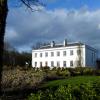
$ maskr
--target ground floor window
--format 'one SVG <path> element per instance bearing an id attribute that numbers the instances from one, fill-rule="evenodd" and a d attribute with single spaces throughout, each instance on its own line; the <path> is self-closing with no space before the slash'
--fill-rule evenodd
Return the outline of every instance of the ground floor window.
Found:
<path id="1" fill-rule="evenodd" d="M 35 62 L 35 67 L 37 67 L 37 62 Z"/>
<path id="2" fill-rule="evenodd" d="M 46 60 L 45 65 L 46 66 L 48 66 L 48 62 Z"/>
<path id="3" fill-rule="evenodd" d="M 51 67 L 55 66 L 54 65 L 54 61 L 51 61 Z"/>
<path id="4" fill-rule="evenodd" d="M 65 61 L 63 61 L 63 67 L 67 67 L 67 62 Z"/>
<path id="5" fill-rule="evenodd" d="M 73 61 L 70 61 L 70 66 L 73 66 Z"/>
<path id="6" fill-rule="evenodd" d="M 57 61 L 57 67 L 60 67 L 60 61 Z"/>
<path id="7" fill-rule="evenodd" d="M 40 67 L 42 67 L 42 62 L 40 62 Z"/>

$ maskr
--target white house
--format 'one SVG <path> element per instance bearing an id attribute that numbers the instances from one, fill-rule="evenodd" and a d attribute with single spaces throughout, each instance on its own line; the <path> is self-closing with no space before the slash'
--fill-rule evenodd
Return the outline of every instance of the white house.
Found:
<path id="1" fill-rule="evenodd" d="M 97 54 L 97 50 L 85 44 L 81 43 L 68 43 L 66 42 L 68 41 L 64 40 L 63 44 L 55 44 L 54 40 L 52 43 L 51 41 L 51 44 L 46 46 L 42 46 L 42 47 L 36 50 L 32 50 L 32 67 L 41 67 L 48 66 L 52 68 L 55 67 L 69 67 L 74 68 L 78 66 L 85 67 L 85 66 L 88 67 L 95 67 L 96 65 Z"/>

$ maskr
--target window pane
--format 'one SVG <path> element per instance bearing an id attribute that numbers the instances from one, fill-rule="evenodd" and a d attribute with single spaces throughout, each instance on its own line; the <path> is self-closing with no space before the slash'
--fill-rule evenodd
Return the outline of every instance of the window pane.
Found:
<path id="1" fill-rule="evenodd" d="M 35 67 L 37 67 L 37 62 L 35 62 Z"/>
<path id="2" fill-rule="evenodd" d="M 57 52 L 57 56 L 60 56 L 60 52 Z"/>
<path id="3" fill-rule="evenodd" d="M 54 64 L 54 61 L 51 61 L 51 65 L 53 68 Z"/>
<path id="4" fill-rule="evenodd" d="M 81 50 L 77 50 L 77 55 L 80 55 L 81 54 Z"/>
<path id="5" fill-rule="evenodd" d="M 35 57 L 37 57 L 37 53 L 35 53 Z"/>
<path id="6" fill-rule="evenodd" d="M 51 52 L 51 57 L 53 57 L 54 56 L 54 52 Z"/>
<path id="7" fill-rule="evenodd" d="M 48 62 L 46 60 L 45 65 L 46 66 L 48 66 Z"/>
<path id="8" fill-rule="evenodd" d="M 40 62 L 40 67 L 42 67 L 42 62 Z"/>
<path id="9" fill-rule="evenodd" d="M 67 67 L 66 62 L 67 61 L 63 61 L 63 67 Z"/>
<path id="10" fill-rule="evenodd" d="M 79 59 L 77 62 L 77 67 L 81 67 L 81 61 Z"/>
<path id="11" fill-rule="evenodd" d="M 45 57 L 48 57 L 48 52 L 46 52 L 45 55 Z"/>
<path id="12" fill-rule="evenodd" d="M 73 50 L 70 50 L 70 55 L 73 55 Z"/>
<path id="13" fill-rule="evenodd" d="M 42 57 L 42 53 L 40 53 L 40 57 Z"/>
<path id="14" fill-rule="evenodd" d="M 70 66 L 73 66 L 73 61 L 70 61 Z"/>
<path id="15" fill-rule="evenodd" d="M 63 51 L 63 56 L 66 56 L 66 51 Z"/>
<path id="16" fill-rule="evenodd" d="M 60 63 L 61 62 L 57 61 L 57 67 L 60 67 Z"/>

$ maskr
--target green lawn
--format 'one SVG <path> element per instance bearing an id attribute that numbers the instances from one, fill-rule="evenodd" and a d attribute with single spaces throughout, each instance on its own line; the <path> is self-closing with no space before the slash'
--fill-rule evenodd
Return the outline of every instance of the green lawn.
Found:
<path id="1" fill-rule="evenodd" d="M 41 88 L 47 88 L 56 87 L 61 85 L 65 85 L 69 84 L 73 86 L 76 85 L 88 83 L 95 83 L 100 82 L 100 76 L 77 76 L 75 77 L 71 77 L 67 79 L 56 80 L 47 82 L 42 85 Z"/>

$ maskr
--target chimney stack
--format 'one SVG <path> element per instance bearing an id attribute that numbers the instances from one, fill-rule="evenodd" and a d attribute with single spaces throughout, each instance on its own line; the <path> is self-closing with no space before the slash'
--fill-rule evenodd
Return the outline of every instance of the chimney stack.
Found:
<path id="1" fill-rule="evenodd" d="M 51 43 L 51 47 L 54 47 L 55 46 L 55 42 L 53 40 Z"/>
<path id="2" fill-rule="evenodd" d="M 63 45 L 66 46 L 67 46 L 67 39 L 65 39 Z"/>

